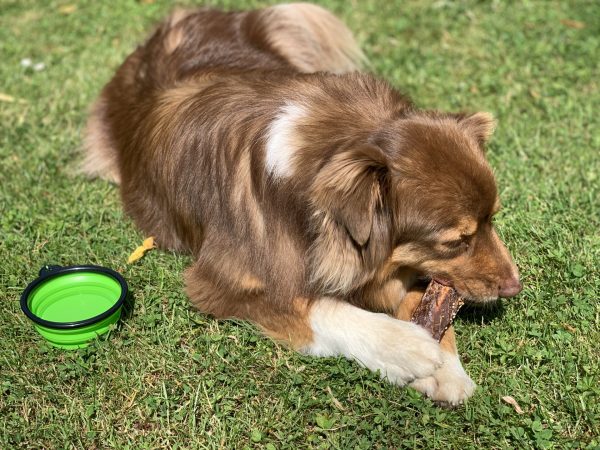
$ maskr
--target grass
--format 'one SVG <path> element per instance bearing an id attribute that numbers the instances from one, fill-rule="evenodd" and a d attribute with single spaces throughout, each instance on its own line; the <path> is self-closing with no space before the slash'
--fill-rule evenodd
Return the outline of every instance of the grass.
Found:
<path id="1" fill-rule="evenodd" d="M 349 22 L 373 64 L 373 70 L 415 98 L 421 106 L 450 110 L 489 110 L 497 116 L 500 124 L 487 152 L 498 179 L 504 208 L 497 225 L 519 264 L 525 286 L 524 293 L 495 310 L 469 310 L 459 316 L 456 326 L 467 370 L 480 387 L 467 405 L 451 410 L 441 409 L 411 390 L 393 387 L 355 364 L 341 359 L 311 359 L 294 353 L 267 340 L 248 324 L 216 321 L 191 311 L 182 290 L 181 272 L 190 262 L 187 256 L 154 251 L 137 264 L 125 265 L 126 257 L 144 239 L 122 213 L 117 188 L 101 181 L 89 182 L 74 172 L 87 107 L 118 65 L 153 24 L 172 8 L 167 0 L 124 2 L 0 0 L 0 261 L 0 448 L 589 448 L 600 448 L 600 398 L 599 367 L 600 317 L 600 209 L 600 85 L 600 7 L 596 1 L 509 2 L 451 1 L 321 2 Z M 94 263 L 119 269 L 129 282 L 135 297 L 133 312 L 108 337 L 83 350 L 68 352 L 47 347 L 18 308 L 19 293 L 44 263 Z M 228 8 L 265 5 L 254 1 L 211 2 Z M 46 65 L 40 72 L 20 65 L 23 57 Z M 512 395 L 525 412 L 520 415 L 500 398 Z"/>

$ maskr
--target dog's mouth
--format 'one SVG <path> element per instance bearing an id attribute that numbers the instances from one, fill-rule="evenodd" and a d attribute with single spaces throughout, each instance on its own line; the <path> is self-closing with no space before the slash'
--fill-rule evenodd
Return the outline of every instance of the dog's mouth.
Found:
<path id="1" fill-rule="evenodd" d="M 474 295 L 469 289 L 465 287 L 458 286 L 451 280 L 447 277 L 434 275 L 423 275 L 417 279 L 423 284 L 427 284 L 433 280 L 440 284 L 450 287 L 456 290 L 459 294 L 466 302 L 474 304 L 486 304 L 494 302 L 498 300 L 498 295 Z"/>
<path id="2" fill-rule="evenodd" d="M 447 278 L 448 277 L 443 277 L 435 275 L 423 274 L 417 278 L 417 282 L 422 285 L 427 285 L 432 281 L 436 281 L 436 282 L 445 286 L 451 287 L 456 289 L 452 281 Z"/>
<path id="3" fill-rule="evenodd" d="M 435 276 L 430 278 L 436 282 L 445 286 L 452 287 L 454 287 L 453 283 L 449 280 L 446 278 Z"/>

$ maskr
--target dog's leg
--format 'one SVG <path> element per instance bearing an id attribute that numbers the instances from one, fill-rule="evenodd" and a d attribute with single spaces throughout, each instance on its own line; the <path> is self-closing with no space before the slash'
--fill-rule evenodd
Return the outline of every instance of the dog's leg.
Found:
<path id="1" fill-rule="evenodd" d="M 201 311 L 219 318 L 237 318 L 249 320 L 260 326 L 265 333 L 275 339 L 283 342 L 304 353 L 316 356 L 345 356 L 374 371 L 380 371 L 381 375 L 396 384 L 403 385 L 416 379 L 430 377 L 442 362 L 440 346 L 423 328 L 409 322 L 397 320 L 383 313 L 373 313 L 332 298 L 320 298 L 311 301 L 305 298 L 296 298 L 289 301 L 269 297 L 260 281 L 249 274 L 217 273 L 213 267 L 199 261 L 185 272 L 186 291 L 193 305 Z"/>
<path id="2" fill-rule="evenodd" d="M 209 264 L 205 261 L 199 261 L 187 269 L 184 275 L 186 287 L 186 292 L 193 306 L 201 312 L 211 315 L 219 319 L 237 318 L 250 321 L 259 326 L 265 334 L 292 347 L 297 350 L 303 348 L 311 342 L 312 336 L 307 312 L 309 303 L 307 299 L 297 298 L 287 302 L 272 301 L 266 296 L 264 283 L 251 273 L 237 268 L 233 262 L 221 265 L 229 267 L 226 273 Z"/>
<path id="3" fill-rule="evenodd" d="M 456 345 L 454 329 L 451 325 L 444 335 L 440 343 L 443 365 L 436 370 L 432 376 L 420 378 L 412 382 L 410 386 L 426 395 L 435 401 L 448 403 L 452 405 L 460 404 L 472 395 L 476 386 L 464 370 L 461 364 Z M 423 290 L 414 290 L 407 294 L 400 305 L 396 317 L 402 320 L 409 321 L 415 309 L 420 302 L 424 292 Z"/>
<path id="4" fill-rule="evenodd" d="M 320 298 L 313 302 L 309 311 L 309 321 L 313 335 L 312 342 L 302 349 L 305 353 L 318 356 L 343 356 L 355 360 L 364 366 L 374 371 L 380 371 L 381 375 L 396 384 L 403 385 L 415 379 L 431 376 L 441 362 L 440 347 L 424 329 L 409 322 L 397 320 L 386 314 L 370 312 L 354 306 L 346 302 L 330 298 Z"/>

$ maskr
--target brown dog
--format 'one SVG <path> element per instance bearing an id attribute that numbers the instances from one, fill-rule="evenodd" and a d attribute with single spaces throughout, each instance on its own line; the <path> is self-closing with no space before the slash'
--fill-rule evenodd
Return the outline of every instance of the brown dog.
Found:
<path id="1" fill-rule="evenodd" d="M 185 272 L 186 290 L 195 308 L 218 317 L 235 317 L 254 321 L 269 335 L 307 353 L 320 356 L 346 355 L 398 384 L 409 384 L 437 400 L 458 403 L 472 394 L 474 385 L 461 367 L 451 331 L 440 346 L 423 329 L 402 319 L 407 319 L 420 293 L 405 296 L 418 277 L 429 276 L 450 284 L 472 301 L 487 301 L 520 292 L 518 272 L 490 222 L 499 205 L 494 177 L 482 150 L 495 125 L 489 113 L 452 114 L 420 110 L 385 82 L 357 71 L 363 56 L 346 27 L 327 11 L 309 4 L 288 4 L 250 12 L 195 11 L 174 13 L 148 40 L 127 58 L 96 102 L 88 126 L 85 171 L 120 183 L 125 210 L 146 234 L 155 236 L 162 247 L 192 252 L 197 262 Z"/>

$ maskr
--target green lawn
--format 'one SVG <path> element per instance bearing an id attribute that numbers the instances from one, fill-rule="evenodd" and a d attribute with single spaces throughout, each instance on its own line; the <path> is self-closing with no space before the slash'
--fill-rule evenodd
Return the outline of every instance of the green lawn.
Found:
<path id="1" fill-rule="evenodd" d="M 119 64 L 152 25 L 171 9 L 171 1 L 64 1 L 0 0 L 0 434 L 0 448 L 399 448 L 600 448 L 600 338 L 600 166 L 600 4 L 596 1 L 378 1 L 322 1 L 351 25 L 376 71 L 414 98 L 420 106 L 450 110 L 490 110 L 500 123 L 487 152 L 497 175 L 504 208 L 496 221 L 521 270 L 525 289 L 516 299 L 503 301 L 498 310 L 465 310 L 457 319 L 458 342 L 468 371 L 480 388 L 464 407 L 442 410 L 415 392 L 386 384 L 375 375 L 346 360 L 305 358 L 262 337 L 246 323 L 219 322 L 191 311 L 182 290 L 182 271 L 190 262 L 188 257 L 155 250 L 135 265 L 126 265 L 127 255 L 144 239 L 121 211 L 118 189 L 104 181 L 89 181 L 74 173 L 87 107 Z M 107 265 L 123 272 L 135 296 L 133 312 L 105 339 L 84 350 L 68 352 L 47 347 L 18 308 L 19 294 L 43 263 Z M 251 0 L 214 2 L 228 8 L 265 5 Z M 512 395 L 525 412 L 520 415 L 500 398 Z M 23 57 L 45 65 L 42 71 L 21 65 Z"/>

